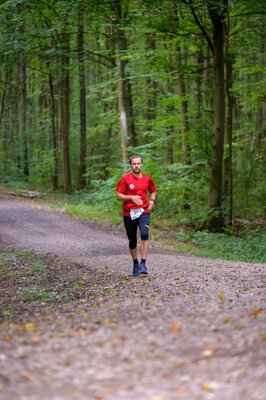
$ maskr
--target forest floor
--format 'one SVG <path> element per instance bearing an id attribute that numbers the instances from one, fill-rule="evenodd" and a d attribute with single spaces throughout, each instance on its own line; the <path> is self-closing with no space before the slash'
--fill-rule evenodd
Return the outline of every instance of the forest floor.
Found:
<path id="1" fill-rule="evenodd" d="M 112 227 L 91 224 L 38 204 L 31 200 L 16 200 L 0 193 L 0 297 L 1 301 L 0 348 L 0 396 L 2 400 L 209 400 L 265 400 L 266 386 L 265 339 L 264 284 L 266 276 L 266 265 L 186 256 L 158 248 L 152 243 L 148 260 L 149 276 L 132 277 L 128 246 L 124 233 L 112 231 Z"/>

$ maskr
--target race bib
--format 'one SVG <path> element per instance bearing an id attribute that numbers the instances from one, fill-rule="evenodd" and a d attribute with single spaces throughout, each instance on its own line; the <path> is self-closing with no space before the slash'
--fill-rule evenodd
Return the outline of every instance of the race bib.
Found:
<path id="1" fill-rule="evenodd" d="M 142 208 L 138 209 L 131 209 L 130 212 L 131 220 L 134 220 L 140 217 L 144 211 L 144 209 Z"/>

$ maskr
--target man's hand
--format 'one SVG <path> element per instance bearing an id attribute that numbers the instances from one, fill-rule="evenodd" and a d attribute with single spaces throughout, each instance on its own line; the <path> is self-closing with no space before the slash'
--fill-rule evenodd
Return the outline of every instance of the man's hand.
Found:
<path id="1" fill-rule="evenodd" d="M 151 211 L 154 205 L 154 202 L 152 201 L 150 201 L 150 203 L 148 207 L 148 210 Z"/>
<path id="2" fill-rule="evenodd" d="M 143 203 L 143 201 L 142 201 L 140 196 L 138 195 L 133 195 L 132 197 L 131 195 L 131 199 L 135 204 L 140 205 L 144 204 Z"/>

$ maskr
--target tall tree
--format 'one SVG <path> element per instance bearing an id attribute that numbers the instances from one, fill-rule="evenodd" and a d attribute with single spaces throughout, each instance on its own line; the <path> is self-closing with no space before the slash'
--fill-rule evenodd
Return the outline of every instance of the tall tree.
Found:
<path id="1" fill-rule="evenodd" d="M 211 175 L 210 190 L 208 202 L 210 209 L 210 213 L 208 218 L 205 223 L 205 226 L 208 230 L 216 232 L 221 230 L 224 224 L 223 212 L 222 211 L 223 157 L 224 135 L 225 110 L 224 75 L 224 19 L 226 15 L 226 9 L 223 0 L 212 0 L 207 3 L 207 6 L 212 25 L 212 41 L 209 36 L 198 15 L 193 0 L 182 0 L 189 7 L 196 23 L 204 36 L 213 54 L 213 72 L 214 76 L 213 85 L 213 106 L 214 110 L 213 119 L 212 151 L 211 170 Z"/>
<path id="2" fill-rule="evenodd" d="M 211 209 L 211 213 L 206 222 L 206 228 L 215 232 L 220 231 L 224 224 L 224 221 L 222 209 L 222 187 L 223 165 L 224 128 L 225 116 L 225 104 L 224 81 L 224 27 L 225 9 L 222 0 L 214 0 L 208 7 L 213 29 L 213 59 L 214 81 L 213 87 L 214 93 L 213 99 L 214 111 L 214 115 L 213 119 L 214 125 L 214 129 L 212 139 L 212 159 L 211 178 L 209 200 L 209 205 Z"/>
<path id="3" fill-rule="evenodd" d="M 20 17 L 19 22 L 20 45 L 19 58 L 19 67 L 20 89 L 20 132 L 22 152 L 22 160 L 23 176 L 29 176 L 28 160 L 28 156 L 27 123 L 27 86 L 26 63 L 26 57 L 24 48 L 25 44 L 24 40 L 25 26 L 24 18 L 23 13 L 23 6 L 18 5 L 18 13 Z"/>
<path id="4" fill-rule="evenodd" d="M 233 186 L 232 155 L 233 119 L 233 96 L 232 92 L 233 84 L 233 55 L 231 51 L 229 42 L 230 26 L 230 21 L 228 4 L 228 0 L 224 0 L 227 8 L 227 20 L 225 24 L 225 31 L 226 35 L 225 46 L 225 58 L 226 80 L 226 101 L 225 124 L 225 137 L 226 153 L 224 161 L 224 195 L 228 203 L 228 207 L 227 216 L 228 221 L 225 221 L 230 225 L 232 225 L 233 219 Z"/>
<path id="5" fill-rule="evenodd" d="M 86 184 L 86 175 L 85 177 L 86 169 L 86 153 L 87 155 L 86 146 L 86 82 L 85 71 L 84 48 L 84 32 L 83 23 L 84 25 L 83 17 L 84 11 L 81 5 L 78 11 L 78 22 L 77 45 L 78 60 L 79 80 L 79 91 L 80 125 L 80 162 L 78 174 L 78 188 L 84 188 Z"/>
<path id="6" fill-rule="evenodd" d="M 69 141 L 70 117 L 70 79 L 69 75 L 70 67 L 70 53 L 69 55 L 70 47 L 70 36 L 64 23 L 63 25 L 61 35 L 61 62 L 60 99 L 60 112 L 61 134 L 62 141 L 63 161 L 63 183 L 64 193 L 71 193 L 71 177 L 70 164 Z"/>
<path id="7" fill-rule="evenodd" d="M 58 138 L 56 126 L 56 105 L 54 89 L 54 85 L 52 71 L 50 70 L 48 75 L 50 92 L 50 107 L 51 129 L 51 135 L 52 155 L 53 159 L 52 176 L 52 185 L 54 190 L 58 189 L 58 175 L 59 171 L 58 164 Z M 50 69 L 49 64 L 48 65 L 48 69 Z"/>
<path id="8" fill-rule="evenodd" d="M 120 120 L 121 140 L 122 154 L 124 169 L 126 168 L 127 162 L 127 155 L 128 133 L 128 118 L 126 94 L 125 63 L 122 56 L 122 53 L 124 49 L 123 31 L 119 27 L 122 17 L 122 8 L 120 0 L 115 0 L 115 11 L 116 21 L 115 32 L 116 54 L 117 69 L 118 85 L 118 97 Z"/>
<path id="9" fill-rule="evenodd" d="M 157 100 L 158 92 L 158 84 L 156 80 L 149 74 L 146 79 L 147 93 L 146 116 L 147 124 L 146 128 L 148 132 L 152 132 L 152 124 L 156 117 Z M 155 53 L 156 49 L 156 37 L 154 33 L 147 33 L 145 36 L 146 49 L 147 55 L 146 57 L 149 63 L 152 63 L 153 54 Z"/>

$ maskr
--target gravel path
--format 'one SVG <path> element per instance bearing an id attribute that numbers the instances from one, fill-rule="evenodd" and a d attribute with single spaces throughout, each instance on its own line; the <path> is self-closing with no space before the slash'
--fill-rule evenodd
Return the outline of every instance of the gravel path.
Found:
<path id="1" fill-rule="evenodd" d="M 28 302 L 21 303 L 12 322 L 5 320 L 0 327 L 0 399 L 5 400 L 180 400 L 266 400 L 265 330 L 264 293 L 263 283 L 266 273 L 265 264 L 255 264 L 208 259 L 168 252 L 152 247 L 148 261 L 149 275 L 133 278 L 125 235 L 94 227 L 90 224 L 30 202 L 7 199 L 3 195 L 0 199 L 0 236 L 4 242 L 22 249 L 34 249 L 42 258 L 53 261 L 53 270 L 46 280 L 54 290 L 66 291 L 75 284 L 75 296 L 65 302 L 60 299 L 35 310 Z M 15 291 L 11 301 L 16 302 L 18 296 Z M 14 290 L 19 290 L 20 280 Z"/>

